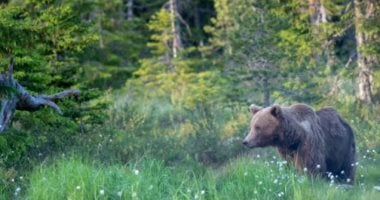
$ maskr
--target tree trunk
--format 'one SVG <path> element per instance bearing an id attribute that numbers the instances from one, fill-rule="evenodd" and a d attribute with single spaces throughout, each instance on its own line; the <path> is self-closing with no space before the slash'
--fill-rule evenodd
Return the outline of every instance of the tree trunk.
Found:
<path id="1" fill-rule="evenodd" d="M 172 56 L 173 58 L 177 58 L 178 54 L 178 52 L 181 48 L 181 42 L 180 31 L 176 18 L 178 17 L 176 17 L 178 13 L 177 5 L 177 1 L 175 0 L 170 0 L 169 4 L 169 8 L 171 16 L 171 31 L 173 39 L 172 40 Z"/>
<path id="2" fill-rule="evenodd" d="M 197 5 L 199 4 L 195 5 L 194 12 L 194 24 L 197 30 L 197 31 L 201 31 L 203 28 L 201 24 L 200 13 L 198 6 L 200 5 Z M 198 46 L 203 47 L 204 45 L 203 39 L 200 39 L 198 45 Z M 201 38 L 203 38 L 202 36 Z"/>
<path id="3" fill-rule="evenodd" d="M 104 48 L 105 48 L 103 36 L 102 20 L 103 14 L 103 12 L 99 7 L 98 11 L 97 16 L 98 14 L 97 18 L 98 16 L 97 21 L 98 25 L 99 41 L 99 48 L 103 49 Z"/>
<path id="4" fill-rule="evenodd" d="M 134 3 L 133 0 L 125 0 L 127 5 L 127 9 L 126 18 L 129 22 L 130 21 L 132 20 L 134 16 L 133 7 Z"/>
<path id="5" fill-rule="evenodd" d="M 357 66 L 359 71 L 358 82 L 358 98 L 362 101 L 369 104 L 373 103 L 372 93 L 373 77 L 373 70 L 375 66 L 376 61 L 374 56 L 369 55 L 363 52 L 363 49 L 365 45 L 371 42 L 371 36 L 365 31 L 363 27 L 363 23 L 367 20 L 373 17 L 375 13 L 374 10 L 374 2 L 367 0 L 354 0 L 355 20 L 355 34 L 357 50 Z"/>
<path id="6" fill-rule="evenodd" d="M 263 103 L 264 101 L 264 106 L 266 107 L 270 106 L 270 90 L 268 81 L 267 77 L 264 77 L 262 80 L 262 84 L 264 96 Z"/>
<path id="7" fill-rule="evenodd" d="M 8 72 L 0 74 L 0 87 L 8 94 L 2 94 L 1 97 L 0 123 L 0 132 L 4 132 L 8 127 L 12 120 L 14 112 L 17 110 L 35 111 L 45 106 L 51 107 L 52 108 L 59 113 L 62 114 L 62 112 L 58 105 L 55 102 L 65 97 L 70 96 L 78 96 L 80 92 L 78 89 L 74 89 L 66 90 L 62 92 L 51 95 L 43 95 L 45 94 L 37 95 L 32 95 L 19 84 L 13 77 L 13 58 L 11 58 L 8 68 Z"/>
<path id="8" fill-rule="evenodd" d="M 326 10 L 325 9 L 321 1 L 322 0 L 309 0 L 309 1 L 310 19 L 312 24 L 318 25 L 321 23 L 327 22 L 328 21 L 327 16 Z"/>
<path id="9" fill-rule="evenodd" d="M 317 37 L 320 31 L 320 26 L 321 24 L 329 22 L 329 17 L 323 4 L 323 0 L 309 0 L 309 9 L 310 19 L 311 23 L 314 27 L 316 37 Z M 336 63 L 336 57 L 334 51 L 334 45 L 335 43 L 328 40 L 327 40 L 322 44 L 321 44 L 323 49 L 325 49 L 324 53 L 325 52 L 326 53 L 323 55 L 327 57 L 327 61 L 326 66 L 329 67 Z M 331 39 L 334 40 L 334 38 Z"/>

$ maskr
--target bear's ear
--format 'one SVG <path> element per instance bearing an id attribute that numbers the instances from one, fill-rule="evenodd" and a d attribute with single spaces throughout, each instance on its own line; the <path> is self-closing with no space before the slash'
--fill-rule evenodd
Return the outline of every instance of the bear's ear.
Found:
<path id="1" fill-rule="evenodd" d="M 278 118 L 282 117 L 282 110 L 280 106 L 279 105 L 275 105 L 271 108 L 270 112 L 274 117 Z"/>
<path id="2" fill-rule="evenodd" d="M 249 108 L 250 112 L 253 112 L 251 113 L 255 114 L 262 109 L 262 107 L 252 104 L 251 104 Z"/>

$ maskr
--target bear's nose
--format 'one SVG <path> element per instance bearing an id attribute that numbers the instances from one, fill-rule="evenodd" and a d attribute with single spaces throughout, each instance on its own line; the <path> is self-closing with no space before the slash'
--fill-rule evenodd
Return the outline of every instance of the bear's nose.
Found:
<path id="1" fill-rule="evenodd" d="M 245 139 L 242 143 L 243 145 L 247 145 L 248 143 Z"/>

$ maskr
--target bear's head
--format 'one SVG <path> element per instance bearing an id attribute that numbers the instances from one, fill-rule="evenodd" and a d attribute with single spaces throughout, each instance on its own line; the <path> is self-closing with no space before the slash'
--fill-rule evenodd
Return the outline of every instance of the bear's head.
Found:
<path id="1" fill-rule="evenodd" d="M 260 147 L 275 145 L 280 136 L 280 130 L 282 118 L 282 111 L 280 106 L 276 105 L 271 107 L 263 108 L 254 105 L 250 105 L 250 110 L 253 115 L 250 124 L 250 130 L 248 134 L 243 141 L 243 144 L 249 148 Z"/>

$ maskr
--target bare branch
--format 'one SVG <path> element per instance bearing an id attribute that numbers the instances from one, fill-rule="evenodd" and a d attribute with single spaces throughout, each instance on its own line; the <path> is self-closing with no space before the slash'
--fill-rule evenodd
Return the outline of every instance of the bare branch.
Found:
<path id="1" fill-rule="evenodd" d="M 32 95 L 27 91 L 20 85 L 18 83 L 17 88 L 19 92 L 19 101 L 17 102 L 16 109 L 20 110 L 33 111 L 39 110 L 42 106 L 48 106 L 52 108 L 57 112 L 62 115 L 62 112 L 58 105 L 55 102 L 66 97 L 71 96 L 77 96 L 80 94 L 80 90 L 76 89 L 71 89 L 67 90 L 51 95 Z"/>
<path id="2" fill-rule="evenodd" d="M 41 95 L 43 98 L 48 99 L 52 101 L 56 101 L 69 96 L 79 96 L 80 92 L 80 90 L 78 89 L 68 89 L 70 90 L 66 90 L 52 95 Z"/>
<path id="3" fill-rule="evenodd" d="M 56 101 L 60 100 L 66 97 L 73 96 L 77 96 L 80 94 L 80 90 L 76 89 L 71 89 L 56 93 L 57 94 L 47 95 L 43 94 L 37 95 L 32 95 L 21 85 L 13 78 L 13 70 L 14 62 L 13 57 L 10 60 L 8 67 L 8 71 L 5 73 L 0 73 L 0 85 L 3 87 L 12 88 L 15 92 L 9 96 L 5 96 L 1 97 L 0 118 L 0 132 L 3 132 L 7 129 L 11 122 L 15 111 L 18 110 L 23 110 L 32 112 L 40 109 L 45 106 L 47 106 L 53 109 L 60 114 L 62 114 L 62 111 L 56 103 Z"/>

